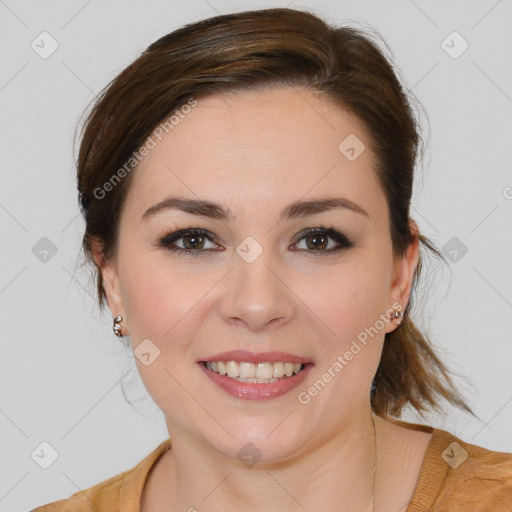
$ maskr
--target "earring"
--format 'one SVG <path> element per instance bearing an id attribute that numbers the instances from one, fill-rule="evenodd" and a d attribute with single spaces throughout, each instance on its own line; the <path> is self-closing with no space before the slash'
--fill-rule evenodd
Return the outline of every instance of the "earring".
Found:
<path id="1" fill-rule="evenodd" d="M 400 319 L 400 318 L 404 316 L 403 312 L 399 311 L 395 311 L 392 317 L 392 318 L 395 322 L 397 326 L 400 326 L 402 322 Z"/>
<path id="2" fill-rule="evenodd" d="M 123 319 L 123 317 L 119 315 L 117 315 L 114 319 L 113 330 L 116 336 L 122 337 L 123 335 L 121 332 L 121 325 L 120 323 Z"/>

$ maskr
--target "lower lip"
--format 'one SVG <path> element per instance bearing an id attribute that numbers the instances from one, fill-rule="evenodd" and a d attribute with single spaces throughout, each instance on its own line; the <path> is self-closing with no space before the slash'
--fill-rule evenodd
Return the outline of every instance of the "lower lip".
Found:
<path id="1" fill-rule="evenodd" d="M 301 372 L 290 377 L 283 378 L 275 382 L 269 383 L 247 383 L 235 380 L 225 375 L 221 375 L 209 369 L 202 363 L 197 363 L 205 374 L 213 383 L 232 396 L 238 398 L 252 400 L 264 400 L 276 398 L 283 395 L 297 387 L 305 378 L 314 365 L 311 363 L 307 363 Z"/>

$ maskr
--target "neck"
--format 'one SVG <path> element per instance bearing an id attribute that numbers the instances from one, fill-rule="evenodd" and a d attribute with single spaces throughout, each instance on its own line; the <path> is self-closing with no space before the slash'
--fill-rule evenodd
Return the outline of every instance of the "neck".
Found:
<path id="1" fill-rule="evenodd" d="M 355 416 L 337 433 L 324 440 L 317 440 L 315 445 L 308 448 L 305 438 L 302 447 L 298 445 L 296 453 L 282 460 L 265 461 L 263 457 L 257 464 L 247 467 L 238 460 L 220 453 L 197 438 L 173 425 L 168 425 L 173 448 L 164 456 L 162 481 L 166 483 L 162 503 L 166 503 L 164 510 L 200 510 L 204 512 L 212 512 L 221 509 L 226 512 L 246 510 L 264 510 L 268 512 L 280 512 L 284 509 L 301 512 L 305 510 L 372 511 L 372 491 L 374 472 L 374 437 L 369 410 Z M 378 448 L 380 420 L 374 416 Z"/>

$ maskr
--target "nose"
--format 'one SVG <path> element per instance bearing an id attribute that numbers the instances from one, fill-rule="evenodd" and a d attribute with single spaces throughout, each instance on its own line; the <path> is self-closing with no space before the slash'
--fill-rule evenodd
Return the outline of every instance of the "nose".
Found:
<path id="1" fill-rule="evenodd" d="M 295 311 L 295 297 L 292 291 L 293 287 L 288 283 L 286 273 L 268 257 L 267 258 L 265 250 L 254 262 L 248 263 L 241 258 L 235 261 L 235 268 L 225 277 L 220 309 L 221 315 L 226 322 L 245 326 L 254 332 L 263 330 L 271 325 L 275 328 L 288 322 L 292 319 Z"/>

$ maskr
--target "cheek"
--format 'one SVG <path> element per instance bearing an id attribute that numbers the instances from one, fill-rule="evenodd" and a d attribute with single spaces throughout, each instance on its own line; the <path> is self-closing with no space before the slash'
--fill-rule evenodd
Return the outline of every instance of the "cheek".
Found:
<path id="1" fill-rule="evenodd" d="M 128 265 L 125 265 L 123 294 L 128 322 L 132 339 L 136 342 L 145 338 L 155 339 L 160 345 L 171 336 L 180 322 L 192 309 L 200 294 L 196 288 L 201 288 L 200 284 L 176 268 L 172 268 L 169 262 L 160 257 L 154 257 L 142 254 L 138 257 L 132 254 Z"/>
<path id="2" fill-rule="evenodd" d="M 185 418 L 198 414 L 191 403 L 190 396 L 183 387 L 187 380 L 187 369 L 182 362 L 187 359 L 187 349 L 198 321 L 195 305 L 204 292 L 211 284 L 197 282 L 178 269 L 170 269 L 169 262 L 155 261 L 150 257 L 141 255 L 136 259 L 132 253 L 129 266 L 125 266 L 124 277 L 125 286 L 123 291 L 132 347 L 135 352 L 135 360 L 139 374 L 149 394 L 169 418 L 177 410 L 182 411 Z M 145 363 L 136 356 L 146 352 L 150 353 Z M 147 343 L 147 339 L 154 344 Z"/>
<path id="3" fill-rule="evenodd" d="M 338 342 L 348 343 L 365 328 L 373 325 L 380 315 L 386 312 L 389 283 L 383 277 L 384 270 L 378 262 L 370 263 L 366 262 L 355 265 L 351 265 L 344 269 L 330 273 L 329 278 L 320 283 L 311 283 L 304 295 L 310 298 L 307 303 L 317 315 L 334 333 L 334 339 Z"/>
<path id="4" fill-rule="evenodd" d="M 319 287 L 309 287 L 310 297 L 315 297 L 308 304 L 323 324 L 329 327 L 328 335 L 322 338 L 324 351 L 319 369 L 320 379 L 324 382 L 333 382 L 328 393 L 322 394 L 323 400 L 333 404 L 345 404 L 333 416 L 332 421 L 339 420 L 346 410 L 353 410 L 362 396 L 366 397 L 379 363 L 387 324 L 380 317 L 387 311 L 388 283 L 384 277 L 386 270 L 380 262 L 361 259 L 359 263 L 348 266 L 344 269 L 331 273 L 330 278 Z"/>
<path id="5" fill-rule="evenodd" d="M 146 266 L 133 266 L 126 274 L 126 282 L 124 295 L 126 312 L 132 340 L 136 342 L 141 339 L 146 338 L 159 339 L 163 332 L 173 324 L 173 308 L 174 294 L 168 275 L 165 279 L 156 269 Z"/>

